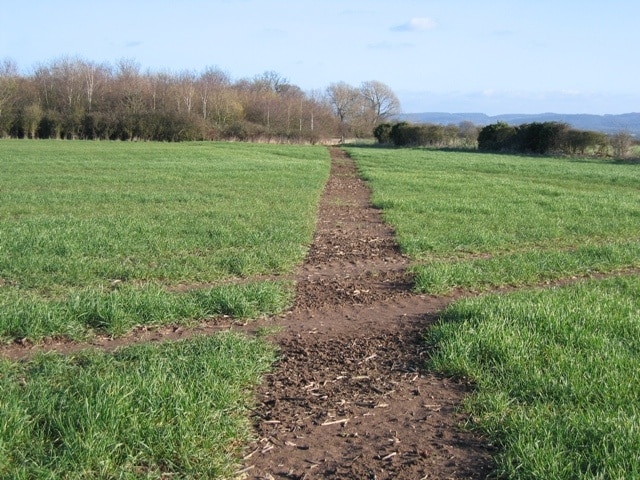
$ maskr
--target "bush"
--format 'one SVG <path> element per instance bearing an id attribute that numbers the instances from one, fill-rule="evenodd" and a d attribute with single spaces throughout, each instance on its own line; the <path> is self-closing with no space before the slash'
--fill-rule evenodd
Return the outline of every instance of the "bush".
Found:
<path id="1" fill-rule="evenodd" d="M 392 143 L 397 146 L 440 146 L 451 145 L 457 141 L 457 127 L 453 126 L 445 127 L 441 125 L 429 124 L 420 124 L 416 125 L 405 122 L 399 122 L 391 127 L 389 137 Z M 451 131 L 455 128 L 455 134 Z M 373 135 L 377 134 L 375 130 Z"/>
<path id="2" fill-rule="evenodd" d="M 478 149 L 481 151 L 504 151 L 511 150 L 517 133 L 516 128 L 507 124 L 506 122 L 500 122 L 486 126 L 480 130 L 478 137 Z"/>
<path id="3" fill-rule="evenodd" d="M 373 133 L 379 144 L 387 144 L 391 143 L 391 137 L 392 125 L 388 123 L 383 123 L 374 128 Z"/>
<path id="4" fill-rule="evenodd" d="M 563 148 L 565 152 L 571 155 L 584 155 L 590 151 L 595 153 L 603 150 L 603 146 L 607 145 L 607 139 L 605 134 L 599 132 L 578 130 L 570 129 L 565 134 L 564 144 Z"/>
<path id="5" fill-rule="evenodd" d="M 483 127 L 478 136 L 478 149 L 482 151 L 505 152 L 546 155 L 556 153 L 562 153 L 572 155 L 586 153 L 590 150 L 599 155 L 604 152 L 603 147 L 607 144 L 605 135 L 597 132 L 574 130 L 569 128 L 568 124 L 557 122 L 535 122 L 512 127 L 503 121 Z"/>
<path id="6" fill-rule="evenodd" d="M 618 132 L 610 137 L 610 144 L 612 148 L 613 152 L 613 156 L 618 159 L 625 159 L 629 157 L 633 143 L 633 137 L 627 132 Z"/>
<path id="7" fill-rule="evenodd" d="M 531 153 L 543 155 L 555 152 L 562 151 L 564 137 L 568 129 L 568 125 L 557 122 L 535 122 L 533 123 L 520 125 L 516 129 L 515 147 L 516 151 L 524 153 Z"/>

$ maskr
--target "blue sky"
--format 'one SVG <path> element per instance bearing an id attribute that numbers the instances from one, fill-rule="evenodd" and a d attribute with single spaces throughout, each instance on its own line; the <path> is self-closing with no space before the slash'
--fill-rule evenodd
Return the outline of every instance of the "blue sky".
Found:
<path id="1" fill-rule="evenodd" d="M 143 70 L 178 72 L 184 70 L 200 71 L 211 65 L 226 71 L 235 80 L 273 70 L 305 90 L 324 89 L 333 82 L 344 81 L 354 86 L 368 80 L 378 80 L 390 86 L 400 98 L 405 113 L 428 111 L 500 113 L 577 113 L 614 114 L 640 111 L 640 63 L 637 58 L 640 42 L 640 3 L 636 0 L 315 0 L 106 0 L 34 0 L 20 3 L 13 0 L 0 0 L 0 59 L 11 58 L 27 74 L 35 65 L 66 56 L 113 64 L 123 58 L 136 60 Z"/>

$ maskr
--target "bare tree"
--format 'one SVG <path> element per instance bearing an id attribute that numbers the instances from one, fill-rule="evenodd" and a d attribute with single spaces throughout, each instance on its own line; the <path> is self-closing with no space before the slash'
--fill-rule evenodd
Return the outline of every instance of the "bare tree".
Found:
<path id="1" fill-rule="evenodd" d="M 140 72 L 140 65 L 133 60 L 124 58 L 116 63 L 115 93 L 120 97 L 121 104 L 125 111 L 131 113 L 138 113 L 144 111 L 144 95 L 145 79 Z"/>
<path id="2" fill-rule="evenodd" d="M 255 77 L 253 82 L 256 87 L 260 90 L 269 90 L 275 93 L 281 93 L 281 90 L 286 87 L 289 83 L 287 79 L 274 71 L 267 71 L 260 75 Z"/>
<path id="3" fill-rule="evenodd" d="M 359 90 L 344 82 L 330 84 L 326 91 L 328 102 L 340 123 L 340 132 L 341 140 L 344 141 L 344 139 L 350 129 L 349 126 L 354 123 L 355 118 L 361 113 L 362 99 Z"/>
<path id="4" fill-rule="evenodd" d="M 344 82 L 330 84 L 327 90 L 327 97 L 330 104 L 333 109 L 335 114 L 339 119 L 341 123 L 346 123 L 353 117 L 357 110 L 357 106 L 359 102 L 359 91 L 352 86 Z"/>
<path id="5" fill-rule="evenodd" d="M 197 83 L 197 88 L 201 103 L 201 111 L 203 120 L 207 120 L 209 116 L 209 108 L 210 104 L 215 98 L 220 91 L 228 88 L 231 83 L 227 74 L 221 70 L 209 66 L 200 76 Z"/>
<path id="6" fill-rule="evenodd" d="M 17 65 L 13 60 L 5 59 L 0 64 L 0 137 L 7 134 L 12 120 L 12 116 L 10 112 L 14 105 L 17 99 L 18 89 L 18 70 Z"/>
<path id="7" fill-rule="evenodd" d="M 371 127 L 390 119 L 400 113 L 401 110 L 400 101 L 390 87 L 379 81 L 369 81 L 361 83 L 360 92 L 365 102 L 368 112 L 369 119 Z"/>
<path id="8" fill-rule="evenodd" d="M 196 81 L 196 75 L 190 71 L 183 71 L 178 78 L 179 93 L 178 106 L 178 111 L 180 114 L 182 105 L 185 107 L 187 115 L 191 114 L 193 106 L 194 98 L 196 91 L 195 85 Z"/>
<path id="9" fill-rule="evenodd" d="M 42 115 L 53 116 L 57 117 L 57 135 L 62 135 L 71 138 L 78 138 L 82 127 L 82 120 L 87 110 L 88 101 L 84 66 L 86 62 L 76 58 L 62 57 L 47 64 L 40 65 L 34 72 L 40 95 L 39 101 L 41 110 L 32 108 L 33 111 L 41 111 Z M 33 106 L 36 102 L 29 102 Z"/>
<path id="10" fill-rule="evenodd" d="M 479 129 L 473 122 L 469 121 L 463 121 L 458 124 L 458 135 L 462 142 L 464 146 L 471 147 L 477 145 L 477 141 Z"/>
<path id="11" fill-rule="evenodd" d="M 633 138 L 628 132 L 622 131 L 615 134 L 610 137 L 610 143 L 613 150 L 613 157 L 620 159 L 625 159 L 629 157 L 632 145 L 633 145 Z"/>
<path id="12" fill-rule="evenodd" d="M 79 114 L 84 111 L 85 103 L 85 79 L 83 74 L 84 66 L 82 61 L 78 59 L 63 58 L 52 65 L 52 71 L 60 92 L 64 93 L 64 103 L 67 109 L 70 114 Z"/>
<path id="13" fill-rule="evenodd" d="M 111 73 L 110 68 L 105 65 L 83 60 L 79 60 L 79 69 L 84 79 L 85 92 L 87 108 L 87 111 L 91 112 L 93 110 L 96 96 L 99 96 L 101 90 L 109 80 Z"/>
<path id="14" fill-rule="evenodd" d="M 173 76 L 171 74 L 164 72 L 148 74 L 151 94 L 151 102 L 150 107 L 152 112 L 159 111 L 163 112 L 170 109 L 172 104 L 171 99 L 175 81 Z"/>
<path id="15" fill-rule="evenodd" d="M 267 72 L 253 78 L 232 83 L 227 74 L 213 67 L 201 72 L 157 73 L 149 71 L 142 72 L 138 63 L 126 58 L 112 65 L 99 64 L 81 59 L 64 57 L 35 67 L 32 74 L 21 77 L 14 63 L 0 60 L 0 136 L 136 140 L 140 139 L 176 141 L 186 139 L 224 138 L 293 140 L 313 142 L 338 135 L 338 119 L 332 113 L 326 96 L 306 93 L 275 72 Z M 353 107 L 340 113 L 345 124 L 359 119 L 364 108 L 363 100 L 357 89 L 348 86 Z"/>
<path id="16" fill-rule="evenodd" d="M 77 63 L 65 57 L 39 66 L 35 72 L 35 76 L 39 85 L 45 108 L 62 112 L 67 111 L 82 102 L 84 88 L 82 76 Z"/>
<path id="17" fill-rule="evenodd" d="M 122 59 L 117 62 L 113 82 L 112 95 L 113 111 L 117 118 L 119 138 L 133 140 L 141 136 L 139 117 L 148 111 L 145 95 L 148 91 L 149 104 L 151 100 L 153 87 L 150 76 L 141 74 L 139 64 L 131 59 Z"/>

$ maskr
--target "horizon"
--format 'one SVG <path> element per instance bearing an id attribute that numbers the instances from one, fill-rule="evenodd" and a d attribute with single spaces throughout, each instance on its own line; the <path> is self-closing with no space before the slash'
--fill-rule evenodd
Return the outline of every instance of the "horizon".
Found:
<path id="1" fill-rule="evenodd" d="M 534 116 L 554 115 L 565 116 L 594 116 L 601 117 L 612 116 L 633 115 L 637 114 L 640 115 L 640 111 L 632 111 L 614 114 L 571 113 L 550 112 L 552 111 L 532 113 L 516 112 L 506 112 L 495 114 L 487 114 L 483 112 L 475 111 L 460 111 L 456 112 L 436 111 L 422 111 L 418 112 L 403 112 L 399 115 L 430 114 L 457 115 L 483 115 L 490 118 L 511 115 Z"/>
<path id="2" fill-rule="evenodd" d="M 476 126 L 483 126 L 500 122 L 505 122 L 511 125 L 520 125 L 532 123 L 553 122 L 558 122 L 566 124 L 575 129 L 587 131 L 598 131 L 608 134 L 627 133 L 636 138 L 640 138 L 640 112 L 632 112 L 621 114 L 607 114 L 603 115 L 583 114 L 561 114 L 550 112 L 535 114 L 509 113 L 490 116 L 483 113 L 462 112 L 458 113 L 434 112 L 418 112 L 414 113 L 406 113 L 396 116 L 393 121 L 404 121 L 416 124 L 437 124 L 442 125 L 459 124 L 468 120 Z"/>

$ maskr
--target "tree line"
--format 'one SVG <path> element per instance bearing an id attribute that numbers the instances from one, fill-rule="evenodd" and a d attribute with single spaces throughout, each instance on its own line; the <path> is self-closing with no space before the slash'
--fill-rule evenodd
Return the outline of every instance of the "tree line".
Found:
<path id="1" fill-rule="evenodd" d="M 142 71 L 139 64 L 124 58 L 113 65 L 65 57 L 38 65 L 28 74 L 20 74 L 16 63 L 10 60 L 0 61 L 0 137 L 31 138 L 182 141 L 187 140 L 240 140 L 294 142 L 318 142 L 326 139 L 369 136 L 375 125 L 400 113 L 400 103 L 391 89 L 379 81 L 365 81 L 358 88 L 341 82 L 331 84 L 323 91 L 306 92 L 275 72 L 266 72 L 251 78 L 234 80 L 225 72 L 216 67 L 209 67 L 201 71 L 164 72 Z"/>
<path id="2" fill-rule="evenodd" d="M 558 122 L 535 122 L 514 126 L 502 121 L 479 128 L 470 122 L 463 122 L 458 125 L 414 124 L 406 122 L 392 123 L 380 123 L 374 130 L 374 135 L 380 144 L 389 144 L 402 147 L 406 146 L 410 147 L 423 146 L 453 148 L 476 148 L 481 151 L 548 155 L 552 154 L 610 156 L 623 159 L 629 157 L 634 141 L 633 137 L 624 131 L 610 136 L 600 132 L 575 129 L 564 123 Z"/>

